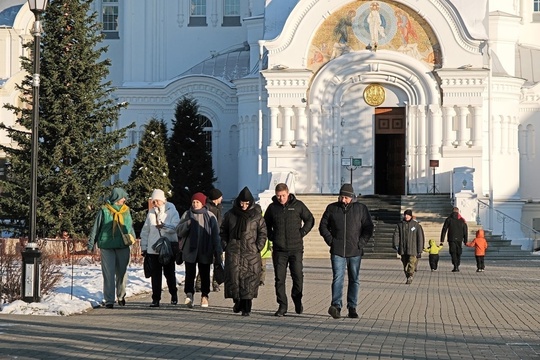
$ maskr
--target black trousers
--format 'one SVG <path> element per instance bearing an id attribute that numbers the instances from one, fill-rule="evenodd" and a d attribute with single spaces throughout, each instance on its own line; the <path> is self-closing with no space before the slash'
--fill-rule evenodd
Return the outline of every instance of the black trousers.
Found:
<path id="1" fill-rule="evenodd" d="M 454 268 L 458 268 L 460 265 L 460 260 L 462 252 L 462 242 L 460 241 L 449 241 L 449 250 L 451 257 L 452 263 L 454 266 Z"/>
<path id="2" fill-rule="evenodd" d="M 190 263 L 185 262 L 185 278 L 184 291 L 187 295 L 188 293 L 195 294 L 195 280 L 198 266 L 198 268 L 201 280 L 201 295 L 207 297 L 210 292 L 210 270 L 211 264 Z"/>
<path id="3" fill-rule="evenodd" d="M 484 258 L 485 256 L 483 255 L 481 256 L 475 256 L 477 265 L 477 269 L 482 270 L 486 269 L 485 268 Z"/>
<path id="4" fill-rule="evenodd" d="M 161 298 L 162 288 L 162 279 L 163 275 L 165 276 L 169 292 L 172 298 L 177 297 L 177 283 L 175 273 L 175 263 L 174 259 L 170 261 L 167 265 L 162 265 L 159 261 L 159 255 L 155 254 L 147 254 L 150 262 L 152 271 L 151 274 L 152 296 L 152 302 L 160 302 Z"/>
<path id="5" fill-rule="evenodd" d="M 286 290 L 287 265 L 289 267 L 293 285 L 292 284 L 291 296 L 294 301 L 301 301 L 303 290 L 303 251 L 288 252 L 284 251 L 276 251 L 274 250 L 272 254 L 275 276 L 275 286 L 277 302 L 279 306 L 287 309 L 288 305 Z"/>
<path id="6" fill-rule="evenodd" d="M 433 270 L 437 270 L 438 266 L 439 258 L 439 254 L 429 254 L 429 261 L 430 269 Z"/>

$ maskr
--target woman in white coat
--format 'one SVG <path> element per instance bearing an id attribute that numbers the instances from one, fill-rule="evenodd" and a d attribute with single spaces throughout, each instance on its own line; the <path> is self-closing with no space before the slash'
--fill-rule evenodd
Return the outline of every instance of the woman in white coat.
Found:
<path id="1" fill-rule="evenodd" d="M 177 286 L 174 257 L 166 264 L 161 264 L 159 260 L 159 254 L 153 247 L 160 237 L 166 237 L 170 241 L 174 255 L 178 250 L 178 239 L 176 229 L 180 221 L 179 214 L 174 205 L 174 204 L 167 202 L 163 191 L 155 188 L 150 199 L 152 206 L 148 213 L 147 217 L 140 234 L 142 256 L 148 256 L 150 261 L 151 266 L 152 302 L 150 307 L 160 307 L 162 288 L 162 276 L 165 276 L 171 298 L 171 304 L 175 305 L 178 303 Z"/>

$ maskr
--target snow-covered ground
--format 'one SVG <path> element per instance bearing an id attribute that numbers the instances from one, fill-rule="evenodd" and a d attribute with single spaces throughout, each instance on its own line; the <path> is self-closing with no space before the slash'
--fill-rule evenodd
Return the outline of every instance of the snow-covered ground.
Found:
<path id="1" fill-rule="evenodd" d="M 41 302 L 37 303 L 27 303 L 19 300 L 6 304 L 1 304 L 0 319 L 2 314 L 47 315 L 60 315 L 64 316 L 81 313 L 101 304 L 103 297 L 103 284 L 100 264 L 95 265 L 66 265 L 61 267 L 63 277 L 53 292 L 42 296 Z M 128 267 L 128 279 L 126 301 L 129 301 L 129 297 L 140 294 L 151 292 L 151 288 L 150 279 L 145 279 L 141 264 Z M 183 265 L 177 267 L 176 272 L 176 276 L 179 283 L 183 282 L 185 273 Z M 166 282 L 163 278 L 163 285 L 166 286 Z"/>

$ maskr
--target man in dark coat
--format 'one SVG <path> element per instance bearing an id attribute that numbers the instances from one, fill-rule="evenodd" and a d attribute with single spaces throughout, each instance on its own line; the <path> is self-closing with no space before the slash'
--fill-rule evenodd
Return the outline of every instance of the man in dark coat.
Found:
<path id="1" fill-rule="evenodd" d="M 365 205 L 355 201 L 355 195 L 351 184 L 344 184 L 340 190 L 338 201 L 328 205 L 320 221 L 319 232 L 330 248 L 333 275 L 332 288 L 332 301 L 328 313 L 335 319 L 341 318 L 342 297 L 345 269 L 348 273 L 348 285 L 347 298 L 348 318 L 359 318 L 356 309 L 358 300 L 359 284 L 359 273 L 363 249 L 373 234 L 374 226 L 368 209 Z"/>
<path id="2" fill-rule="evenodd" d="M 440 245 L 443 245 L 446 234 L 448 233 L 449 252 L 451 256 L 453 267 L 454 265 L 452 272 L 459 272 L 460 260 L 462 252 L 462 244 L 467 243 L 468 239 L 468 227 L 464 219 L 459 217 L 459 208 L 454 207 L 452 213 L 445 221 L 441 232 Z"/>
<path id="3" fill-rule="evenodd" d="M 206 206 L 216 217 L 220 227 L 223 219 L 222 211 L 223 213 L 223 204 L 222 206 L 223 194 L 219 189 L 215 188 L 208 191 Z"/>
<path id="4" fill-rule="evenodd" d="M 291 296 L 295 306 L 295 312 L 299 314 L 303 312 L 302 298 L 303 294 L 303 239 L 314 226 L 314 217 L 307 207 L 293 195 L 289 193 L 288 185 L 279 182 L 275 189 L 275 195 L 272 199 L 272 203 L 267 207 L 264 217 L 268 232 L 268 238 L 272 243 L 272 256 L 275 274 L 275 287 L 277 300 L 279 307 L 274 316 L 282 316 L 286 314 L 288 306 L 285 283 L 286 283 L 287 267 L 289 267 L 293 284 L 291 292 Z"/>
<path id="5" fill-rule="evenodd" d="M 424 246 L 424 233 L 421 225 L 417 221 L 413 219 L 412 210 L 408 209 L 404 212 L 403 221 L 398 224 L 397 225 L 393 235 L 393 247 L 401 257 L 401 259 L 406 277 L 406 284 L 411 284 L 416 270 L 418 260 L 421 256 Z"/>

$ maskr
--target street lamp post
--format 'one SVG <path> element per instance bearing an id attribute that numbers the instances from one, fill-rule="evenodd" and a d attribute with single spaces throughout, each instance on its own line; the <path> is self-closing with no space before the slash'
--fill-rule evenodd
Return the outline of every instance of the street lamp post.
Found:
<path id="1" fill-rule="evenodd" d="M 32 99 L 33 112 L 32 119 L 31 146 L 30 198 L 29 225 L 29 239 L 25 249 L 22 253 L 23 261 L 23 266 L 21 280 L 21 296 L 24 302 L 40 302 L 40 297 L 41 253 L 36 241 L 37 196 L 38 156 L 38 150 L 39 106 L 40 66 L 40 48 L 42 27 L 41 29 L 40 15 L 45 11 L 48 0 L 28 0 L 30 10 L 34 13 L 35 19 L 34 25 L 32 31 L 34 38 L 34 50 L 33 54 L 34 58 L 34 72 L 32 78 L 32 84 L 33 88 Z"/>

